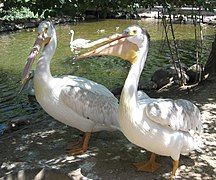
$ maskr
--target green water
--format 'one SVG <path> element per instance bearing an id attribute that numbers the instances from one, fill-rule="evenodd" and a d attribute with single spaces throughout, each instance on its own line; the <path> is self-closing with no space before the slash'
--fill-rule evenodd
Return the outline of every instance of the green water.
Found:
<path id="1" fill-rule="evenodd" d="M 170 57 L 164 40 L 163 28 L 160 22 L 156 20 L 146 20 L 142 21 L 132 20 L 105 20 L 103 21 L 90 22 L 75 24 L 77 25 L 58 25 L 56 26 L 58 42 L 58 46 L 51 64 L 51 71 L 53 75 L 72 74 L 89 78 L 105 85 L 111 88 L 119 85 L 123 83 L 128 71 L 129 67 L 128 63 L 107 57 L 97 58 L 86 61 L 74 62 L 72 54 L 69 47 L 70 37 L 69 32 L 72 28 L 75 32 L 75 38 L 84 38 L 92 40 L 114 33 L 120 32 L 128 26 L 132 24 L 138 24 L 147 29 L 151 36 L 151 44 L 147 63 L 142 78 L 149 78 L 155 69 L 162 67 L 169 63 Z M 17 32 L 6 34 L 0 36 L 0 68 L 1 72 L 6 73 L 10 76 L 15 77 L 18 81 L 27 57 L 33 44 L 37 34 L 35 28 L 29 32 L 25 31 Z M 183 61 L 188 62 L 187 64 L 193 64 L 193 60 L 195 55 L 194 48 L 194 29 L 193 25 L 173 25 L 176 32 L 176 37 L 179 42 L 179 51 L 183 54 L 181 57 Z M 204 38 L 204 48 L 203 52 L 207 59 L 210 47 L 213 31 L 212 27 L 204 26 L 203 30 Z M 97 33 L 97 29 L 104 29 L 105 33 Z M 116 32 L 116 27 L 120 28 Z"/>
<path id="2" fill-rule="evenodd" d="M 147 29 L 151 36 L 150 48 L 145 68 L 141 78 L 144 79 L 149 79 L 154 71 L 159 68 L 166 66 L 170 63 L 170 57 L 168 49 L 164 40 L 163 28 L 160 22 L 156 20 L 147 20 L 143 21 L 131 20 L 103 20 L 105 21 L 88 22 L 66 25 L 56 25 L 58 44 L 56 52 L 51 63 L 51 71 L 53 75 L 60 75 L 71 74 L 88 78 L 104 85 L 111 89 L 122 86 L 126 77 L 130 67 L 130 63 L 111 57 L 97 57 L 82 61 L 73 61 L 74 56 L 71 52 L 69 47 L 70 37 L 70 29 L 75 30 L 75 38 L 83 38 L 93 40 L 115 33 L 119 33 L 128 26 L 133 24 L 137 24 Z M 0 36 L 0 118 L 0 122 L 7 122 L 13 119 L 41 119 L 41 116 L 45 116 L 46 114 L 35 101 L 31 103 L 25 94 L 22 95 L 17 98 L 16 94 L 20 86 L 19 82 L 21 77 L 22 71 L 29 53 L 37 35 L 36 29 L 30 29 L 17 32 L 2 34 Z M 194 29 L 193 25 L 174 25 L 181 59 L 188 65 L 191 65 L 195 63 Z M 203 44 L 203 48 L 202 61 L 205 61 L 208 57 L 211 47 L 214 31 L 212 27 L 208 26 L 203 26 L 203 33 L 204 37 Z M 106 31 L 103 33 L 97 33 L 97 31 L 102 29 Z M 116 27 L 120 28 L 116 32 Z"/>

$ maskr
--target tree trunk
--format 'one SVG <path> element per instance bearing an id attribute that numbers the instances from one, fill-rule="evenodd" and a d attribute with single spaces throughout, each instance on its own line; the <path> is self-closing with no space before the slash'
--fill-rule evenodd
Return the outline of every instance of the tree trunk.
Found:
<path id="1" fill-rule="evenodd" d="M 212 44 L 212 48 L 209 56 L 207 61 L 205 65 L 204 72 L 205 75 L 209 74 L 207 75 L 209 75 L 208 78 L 212 78 L 212 77 L 216 76 L 216 33 L 215 35 L 214 42 Z"/>

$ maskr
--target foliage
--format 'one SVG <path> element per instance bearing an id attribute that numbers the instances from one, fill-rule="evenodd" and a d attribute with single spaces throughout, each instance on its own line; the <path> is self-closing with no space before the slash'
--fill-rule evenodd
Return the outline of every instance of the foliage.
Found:
<path id="1" fill-rule="evenodd" d="M 4 0 L 3 4 L 4 2 L 4 10 L 6 10 L 6 11 L 11 9 L 12 8 L 20 9 L 22 7 L 28 7 L 28 5 L 30 2 L 30 0 Z"/>
<path id="2" fill-rule="evenodd" d="M 2 13 L 1 13 L 3 18 L 1 19 L 3 20 L 12 21 L 21 19 L 36 18 L 37 16 L 36 17 L 32 11 L 29 10 L 31 9 L 24 7 L 20 7 L 22 8 L 17 9 L 19 8 L 12 8 L 6 11 L 2 11 Z"/>
<path id="3" fill-rule="evenodd" d="M 211 10 L 216 6 L 216 0 L 210 0 L 207 1 L 203 0 L 179 0 L 175 1 L 169 0 L 46 0 L 48 1 L 40 0 L 3 0 L 4 5 L 3 10 L 6 11 L 10 10 L 19 11 L 17 10 L 23 11 L 23 7 L 29 8 L 32 12 L 36 15 L 47 17 L 49 16 L 53 17 L 67 15 L 74 17 L 77 16 L 83 16 L 87 10 L 100 11 L 102 17 L 106 17 L 109 12 L 118 12 L 122 11 L 131 13 L 131 14 L 136 12 L 137 8 L 146 7 L 151 7 L 157 5 L 162 5 L 167 8 L 171 10 L 176 7 L 182 7 L 180 6 L 190 5 L 194 7 L 198 7 L 202 6 L 206 9 Z"/>

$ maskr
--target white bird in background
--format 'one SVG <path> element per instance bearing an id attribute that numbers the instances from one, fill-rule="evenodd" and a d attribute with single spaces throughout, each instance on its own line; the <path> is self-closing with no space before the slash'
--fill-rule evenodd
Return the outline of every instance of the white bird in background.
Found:
<path id="1" fill-rule="evenodd" d="M 82 39 L 81 38 L 77 39 L 74 40 L 74 34 L 75 34 L 74 30 L 70 30 L 71 35 L 70 46 L 72 53 L 74 50 L 78 50 L 90 42 L 90 40 Z"/>
<path id="2" fill-rule="evenodd" d="M 167 156 L 171 156 L 173 160 L 173 168 L 171 178 L 173 178 L 178 167 L 180 154 L 187 154 L 198 147 L 196 139 L 191 130 L 200 132 L 202 128 L 201 118 L 199 109 L 189 101 L 181 99 L 176 100 L 168 99 L 143 98 L 139 99 L 137 89 L 140 76 L 144 67 L 147 56 L 149 44 L 149 36 L 146 30 L 143 29 L 138 26 L 130 26 L 125 30 L 121 37 L 119 36 L 106 44 L 94 50 L 79 56 L 78 58 L 81 58 L 99 55 L 109 55 L 121 57 L 123 60 L 127 60 L 132 64 L 122 91 L 119 104 L 119 121 L 121 130 L 128 139 L 133 143 L 152 152 L 150 160 L 145 163 L 142 162 L 133 164 L 139 169 L 137 170 L 153 172 L 160 166 L 155 161 L 155 154 Z"/>
<path id="3" fill-rule="evenodd" d="M 94 132 L 104 130 L 115 130 L 119 129 L 117 117 L 118 100 L 114 96 L 106 87 L 97 83 L 81 77 L 71 76 L 66 76 L 55 78 L 51 75 L 50 68 L 50 62 L 55 52 L 57 44 L 56 30 L 51 23 L 47 21 L 44 21 L 39 24 L 38 31 L 38 36 L 34 44 L 33 50 L 31 52 L 26 63 L 23 73 L 22 81 L 23 85 L 28 79 L 30 69 L 42 45 L 44 45 L 44 48 L 38 61 L 33 79 L 35 94 L 37 101 L 48 114 L 57 120 L 65 124 L 83 131 L 85 134 L 82 141 L 77 143 L 69 152 L 73 154 L 81 154 L 88 149 L 88 144 L 91 133 Z"/>
<path id="4" fill-rule="evenodd" d="M 105 29 L 98 29 L 97 32 L 98 34 L 105 33 Z"/>

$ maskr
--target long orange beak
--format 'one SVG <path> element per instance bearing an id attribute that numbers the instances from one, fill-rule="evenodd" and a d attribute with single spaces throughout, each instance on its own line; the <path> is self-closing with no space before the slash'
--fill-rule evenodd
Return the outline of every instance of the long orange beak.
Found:
<path id="1" fill-rule="evenodd" d="M 116 56 L 128 61 L 133 62 L 137 57 L 138 47 L 134 44 L 128 41 L 127 38 L 131 35 L 125 34 L 117 34 L 119 35 L 114 35 L 110 36 L 107 38 L 105 39 L 107 40 L 105 44 L 89 52 L 82 54 L 76 58 L 79 59 L 77 60 L 81 59 L 94 56 L 107 55 Z M 98 39 L 97 41 L 99 41 Z"/>
<path id="2" fill-rule="evenodd" d="M 36 57 L 39 52 L 42 45 L 44 41 L 44 37 L 43 39 L 42 35 L 38 35 L 38 36 L 35 42 L 32 50 L 29 55 L 24 68 L 21 81 L 23 85 L 24 84 L 25 84 L 29 77 L 30 71 L 34 61 Z"/>

